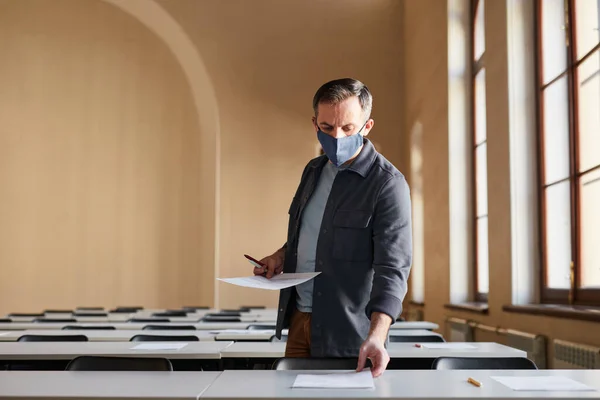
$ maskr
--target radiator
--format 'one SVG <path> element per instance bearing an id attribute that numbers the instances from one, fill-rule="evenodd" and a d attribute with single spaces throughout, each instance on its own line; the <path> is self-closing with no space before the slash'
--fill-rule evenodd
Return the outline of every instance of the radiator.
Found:
<path id="1" fill-rule="evenodd" d="M 547 340 L 545 336 L 526 333 L 509 329 L 506 330 L 507 340 L 506 342 L 508 346 L 527 352 L 527 357 L 535 363 L 539 369 L 543 369 L 547 368 L 547 361 L 546 350 Z"/>
<path id="2" fill-rule="evenodd" d="M 451 317 L 446 320 L 446 331 L 448 332 L 447 337 L 451 342 L 473 342 L 473 329 L 467 320 Z"/>
<path id="3" fill-rule="evenodd" d="M 597 347 L 569 342 L 562 340 L 554 340 L 554 351 L 553 368 L 558 369 L 600 369 L 600 348 Z"/>

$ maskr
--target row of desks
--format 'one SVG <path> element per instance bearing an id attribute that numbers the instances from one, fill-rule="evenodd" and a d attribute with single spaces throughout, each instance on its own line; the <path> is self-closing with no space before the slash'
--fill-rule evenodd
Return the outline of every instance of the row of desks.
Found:
<path id="1" fill-rule="evenodd" d="M 54 320 L 74 319 L 75 321 L 70 323 L 103 323 L 107 324 L 114 323 L 125 323 L 131 319 L 139 318 L 140 319 L 147 319 L 158 318 L 151 315 L 126 315 L 118 314 L 105 317 L 79 316 L 65 316 L 61 317 L 56 315 L 47 316 L 43 319 Z M 276 316 L 266 315 L 243 315 L 239 317 L 241 322 L 250 323 L 274 322 L 276 320 Z M 185 317 L 162 317 L 164 318 L 168 318 L 170 322 L 179 323 L 190 323 L 192 324 L 200 322 L 204 315 L 192 314 Z M 13 323 L 34 323 L 37 317 L 10 317 Z"/>
<path id="2" fill-rule="evenodd" d="M 445 399 L 545 399 L 600 398 L 600 370 L 533 370 L 511 371 L 504 370 L 450 371 L 421 370 L 407 371 L 387 371 L 375 381 L 375 389 L 353 390 L 335 389 L 292 389 L 292 385 L 299 371 L 241 371 L 231 370 L 222 372 L 126 372 L 0 372 L 0 399 L 111 399 L 143 400 L 170 399 L 186 400 L 207 399 L 309 399 L 313 400 L 334 398 L 353 399 L 418 399 L 422 400 Z M 491 378 L 497 376 L 538 377 L 568 377 L 596 390 L 577 392 L 535 391 L 514 391 Z M 470 376 L 483 384 L 480 388 L 466 382 Z M 311 372 L 312 373 L 327 373 L 327 371 Z"/>
<path id="3" fill-rule="evenodd" d="M 141 330 L 148 325 L 167 325 L 171 326 L 184 325 L 192 325 L 198 330 L 213 331 L 231 329 L 245 329 L 252 323 L 248 322 L 202 322 L 186 323 L 182 322 L 156 323 L 157 322 L 147 323 L 119 322 L 121 323 L 110 323 L 118 330 Z M 98 323 L 59 323 L 12 322 L 8 323 L 0 323 L 0 331 L 19 330 L 60 330 L 66 326 L 76 324 L 82 326 L 91 327 L 98 326 Z M 419 329 L 430 330 L 435 330 L 439 328 L 437 324 L 425 321 L 408 321 L 404 322 L 397 322 L 391 326 L 391 330 Z M 261 323 L 268 323 L 275 324 L 275 321 L 258 321 Z"/>
<path id="4" fill-rule="evenodd" d="M 81 316 L 73 313 L 46 313 L 42 318 L 49 319 L 74 319 L 78 322 L 89 323 L 100 323 L 125 322 L 132 318 L 153 318 L 154 314 L 167 312 L 167 310 L 152 309 L 150 310 L 141 310 L 134 313 L 109 313 L 101 311 L 85 311 L 85 316 Z M 242 322 L 252 322 L 275 321 L 277 316 L 277 311 L 273 309 L 267 309 L 261 310 L 257 309 L 246 312 L 241 312 L 240 315 Z M 207 310 L 199 310 L 192 312 L 188 312 L 186 317 L 167 317 L 173 322 L 197 322 L 207 314 L 212 313 L 218 313 L 220 310 L 211 309 Z M 6 318 L 10 318 L 14 322 L 32 322 L 41 316 L 15 316 L 7 315 Z"/>
<path id="5" fill-rule="evenodd" d="M 0 342 L 0 360 L 70 360 L 81 355 L 102 356 L 145 357 L 158 357 L 171 359 L 208 360 L 212 359 L 231 358 L 277 359 L 284 356 L 286 343 L 280 342 L 251 342 L 206 341 L 186 343 L 184 347 L 174 350 L 161 349 L 145 350 L 133 349 L 143 343 L 158 343 L 156 342 L 8 342 Z M 523 351 L 495 343 L 474 342 L 467 345 L 474 347 L 469 349 L 445 348 L 430 349 L 417 347 L 413 344 L 407 343 L 389 343 L 388 352 L 391 358 L 417 358 L 433 359 L 444 356 L 467 357 L 524 357 L 528 355 Z"/>
<path id="6" fill-rule="evenodd" d="M 89 341 L 116 342 L 130 341 L 133 336 L 140 335 L 183 336 L 193 336 L 197 337 L 199 341 L 268 341 L 275 334 L 275 330 L 243 330 L 220 331 L 200 330 L 103 330 L 41 330 L 11 331 L 0 332 L 0 342 L 7 341 L 17 341 L 22 335 L 44 335 L 48 336 L 61 335 L 85 335 Z M 411 330 L 407 329 L 390 331 L 390 336 L 441 336 L 429 330 L 415 329 Z M 283 330 L 282 334 L 287 335 L 287 330 Z"/>

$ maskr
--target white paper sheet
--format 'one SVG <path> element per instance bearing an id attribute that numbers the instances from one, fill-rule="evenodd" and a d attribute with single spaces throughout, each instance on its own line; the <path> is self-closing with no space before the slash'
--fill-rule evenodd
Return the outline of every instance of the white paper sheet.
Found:
<path id="1" fill-rule="evenodd" d="M 275 332 L 275 329 L 265 330 L 250 330 L 246 329 L 242 330 L 232 329 L 226 329 L 228 330 L 223 330 L 218 333 L 225 335 L 231 334 L 236 335 L 254 335 L 271 334 Z"/>
<path id="2" fill-rule="evenodd" d="M 566 377 L 560 376 L 493 376 L 490 378 L 500 383 L 515 391 L 595 391 L 595 389 Z"/>
<path id="3" fill-rule="evenodd" d="M 374 389 L 374 381 L 370 370 L 364 370 L 361 372 L 346 372 L 330 374 L 298 374 L 294 382 L 293 388 L 324 388 L 347 389 Z"/>
<path id="4" fill-rule="evenodd" d="M 137 345 L 131 348 L 133 350 L 179 350 L 187 346 L 187 343 L 173 343 L 157 342 L 155 343 L 145 343 Z"/>
<path id="5" fill-rule="evenodd" d="M 475 346 L 463 343 L 420 343 L 420 344 L 423 348 L 432 349 L 476 349 L 476 347 Z"/>
<path id="6" fill-rule="evenodd" d="M 239 286 L 259 289 L 274 290 L 279 290 L 298 285 L 316 277 L 320 272 L 314 273 L 287 273 L 276 275 L 270 279 L 268 279 L 262 276 L 256 276 L 232 278 L 218 278 L 217 280 L 232 284 Z"/>

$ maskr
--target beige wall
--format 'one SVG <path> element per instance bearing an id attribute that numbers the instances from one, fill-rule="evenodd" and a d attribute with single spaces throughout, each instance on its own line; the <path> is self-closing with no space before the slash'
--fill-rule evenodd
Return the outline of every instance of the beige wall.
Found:
<path id="1" fill-rule="evenodd" d="M 199 237 L 212 234 L 211 220 L 203 220 L 201 166 L 198 121 L 188 85 L 180 67 L 167 47 L 151 32 L 129 15 L 106 3 L 98 1 L 57 0 L 52 2 L 31 0 L 17 1 L 0 1 L 0 199 L 0 312 L 94 305 L 136 304 L 171 307 L 185 303 L 211 303 L 213 295 L 211 270 L 198 267 L 212 262 L 212 253 L 203 254 L 198 245 Z"/>
<path id="2" fill-rule="evenodd" d="M 449 245 L 448 120 L 448 47 L 447 2 L 435 0 L 405 1 L 404 19 L 405 45 L 405 88 L 406 107 L 405 132 L 418 122 L 422 124 L 423 138 L 423 184 L 425 241 L 425 281 L 424 318 L 438 323 L 443 328 L 446 317 L 459 317 L 494 327 L 510 328 L 555 338 L 596 345 L 600 345 L 600 324 L 548 317 L 516 314 L 503 312 L 501 307 L 511 304 L 511 242 L 510 189 L 508 79 L 507 74 L 507 31 L 506 4 L 504 0 L 486 1 L 486 66 L 488 141 L 488 175 L 490 270 L 489 315 L 449 310 L 443 307 L 450 299 Z M 505 341 L 495 334 L 482 334 L 479 330 L 475 339 L 482 341 Z M 552 347 L 548 359 L 552 359 Z"/>
<path id="3" fill-rule="evenodd" d="M 443 320 L 443 305 L 449 297 L 449 223 L 448 200 L 449 196 L 448 177 L 448 99 L 447 46 L 447 15 L 445 3 L 437 0 L 405 1 L 403 26 L 405 39 L 404 45 L 405 73 L 405 131 L 409 131 L 419 122 L 422 126 L 422 186 L 424 224 L 425 301 L 428 305 L 426 319 L 438 321 Z M 405 136 L 407 148 L 410 141 Z"/>
<path id="4" fill-rule="evenodd" d="M 203 60 L 216 96 L 220 128 L 203 129 L 202 107 L 196 96 L 203 93 L 179 57 L 180 43 L 164 42 L 157 33 L 163 26 L 148 27 L 114 5 L 98 0 L 0 0 L 0 195 L 0 313 L 82 305 L 140 304 L 146 306 L 175 307 L 187 302 L 232 307 L 245 303 L 275 305 L 276 293 L 236 289 L 215 283 L 215 276 L 240 276 L 252 271 L 242 256 L 245 252 L 262 258 L 285 242 L 287 210 L 304 164 L 316 154 L 316 140 L 310 124 L 312 95 L 319 85 L 330 79 L 353 75 L 367 83 L 375 95 L 374 114 L 376 125 L 371 134 L 386 156 L 402 169 L 405 163 L 402 135 L 402 2 L 394 0 L 300 1 L 219 1 L 197 0 L 122 2 L 147 11 L 148 20 L 156 17 L 159 10 L 167 13 Z M 220 192 L 215 193 L 215 173 L 220 173 Z"/>
<path id="5" fill-rule="evenodd" d="M 375 127 L 371 134 L 386 156 L 399 167 L 403 167 L 401 81 L 401 3 L 395 0 L 299 1 L 263 0 L 259 1 L 231 0 L 224 2 L 201 0 L 164 1 L 160 2 L 182 25 L 199 49 L 213 82 L 218 99 L 221 125 L 221 145 L 220 276 L 241 276 L 251 272 L 250 266 L 241 255 L 247 253 L 257 257 L 262 257 L 276 250 L 286 240 L 287 210 L 305 164 L 315 155 L 316 138 L 310 122 L 312 97 L 317 88 L 327 80 L 348 76 L 363 80 L 373 92 Z M 218 298 L 220 307 L 232 307 L 249 302 L 276 306 L 277 293 L 241 289 L 221 283 Z"/>

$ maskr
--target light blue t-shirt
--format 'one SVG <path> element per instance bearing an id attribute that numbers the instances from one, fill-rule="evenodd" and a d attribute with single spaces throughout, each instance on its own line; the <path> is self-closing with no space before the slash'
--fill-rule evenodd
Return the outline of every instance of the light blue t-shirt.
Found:
<path id="1" fill-rule="evenodd" d="M 297 256 L 297 265 L 296 272 L 300 273 L 311 272 L 315 272 L 315 266 L 317 245 L 323 217 L 325 209 L 331 190 L 334 181 L 339 169 L 332 162 L 327 162 L 323 169 L 316 187 L 302 214 L 298 243 Z M 300 285 L 296 286 L 297 296 L 297 307 L 300 312 L 312 312 L 312 307 L 314 280 L 310 280 Z"/>

